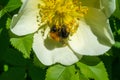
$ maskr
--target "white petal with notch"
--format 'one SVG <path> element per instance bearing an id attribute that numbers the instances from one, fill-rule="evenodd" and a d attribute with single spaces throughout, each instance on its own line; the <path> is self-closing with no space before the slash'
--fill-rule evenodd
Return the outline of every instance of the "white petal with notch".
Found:
<path id="1" fill-rule="evenodd" d="M 34 35 L 33 49 L 36 55 L 41 62 L 45 65 L 51 65 L 56 63 L 60 63 L 64 65 L 70 65 L 76 62 L 80 59 L 80 55 L 79 58 L 78 60 L 78 58 L 71 49 L 68 49 L 70 48 L 66 46 L 64 47 L 54 47 L 54 45 L 58 46 L 57 45 L 54 41 L 49 41 L 49 40 L 45 42 L 45 36 L 44 39 L 40 31 Z M 46 46 L 47 44 L 47 48 Z"/>

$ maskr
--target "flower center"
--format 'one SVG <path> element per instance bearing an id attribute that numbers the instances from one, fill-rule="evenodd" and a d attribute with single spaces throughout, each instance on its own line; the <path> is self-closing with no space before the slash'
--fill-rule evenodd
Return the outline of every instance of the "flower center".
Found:
<path id="1" fill-rule="evenodd" d="M 41 18 L 41 23 L 47 24 L 50 28 L 51 29 L 50 32 L 50 37 L 54 40 L 59 42 L 68 39 L 69 36 L 73 35 L 76 31 L 78 27 L 80 18 L 83 17 L 84 17 L 85 14 L 87 14 L 88 8 L 84 6 L 82 6 L 82 2 L 81 4 L 80 0 L 42 0 L 43 4 L 39 4 L 38 6 L 40 10 L 39 14 Z"/>

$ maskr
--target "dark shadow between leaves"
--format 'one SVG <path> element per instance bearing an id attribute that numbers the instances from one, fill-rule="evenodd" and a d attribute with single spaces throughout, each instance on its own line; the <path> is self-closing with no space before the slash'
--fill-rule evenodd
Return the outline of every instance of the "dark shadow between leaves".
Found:
<path id="1" fill-rule="evenodd" d="M 92 66 L 96 65 L 101 61 L 99 57 L 93 56 L 82 56 L 84 57 L 80 60 L 81 62 L 86 64 Z"/>

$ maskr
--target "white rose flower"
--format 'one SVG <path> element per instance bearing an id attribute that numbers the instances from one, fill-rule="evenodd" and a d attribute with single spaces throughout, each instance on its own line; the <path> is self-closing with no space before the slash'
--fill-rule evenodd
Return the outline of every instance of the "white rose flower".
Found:
<path id="1" fill-rule="evenodd" d="M 80 60 L 83 54 L 84 55 L 88 55 L 92 56 L 101 55 L 103 54 L 111 48 L 112 44 L 114 44 L 114 39 L 110 28 L 109 21 L 108 19 L 115 9 L 115 0 L 22 0 L 23 5 L 18 13 L 19 14 L 14 15 L 12 20 L 11 27 L 11 31 L 15 34 L 19 36 L 21 36 L 29 34 L 34 33 L 33 42 L 33 49 L 36 55 L 41 62 L 45 65 L 51 65 L 56 63 L 60 63 L 64 65 L 70 65 Z"/>

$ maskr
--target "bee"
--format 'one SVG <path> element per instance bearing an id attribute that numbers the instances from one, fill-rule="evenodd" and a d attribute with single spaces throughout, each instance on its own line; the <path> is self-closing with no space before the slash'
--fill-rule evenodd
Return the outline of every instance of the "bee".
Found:
<path id="1" fill-rule="evenodd" d="M 50 37 L 54 40 L 58 42 L 62 42 L 69 37 L 69 31 L 68 31 L 66 26 L 64 25 L 63 25 L 59 28 L 56 27 L 56 25 L 53 25 L 50 30 Z"/>

